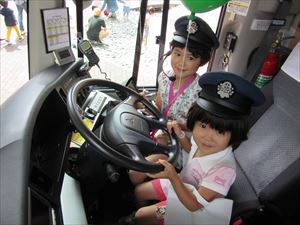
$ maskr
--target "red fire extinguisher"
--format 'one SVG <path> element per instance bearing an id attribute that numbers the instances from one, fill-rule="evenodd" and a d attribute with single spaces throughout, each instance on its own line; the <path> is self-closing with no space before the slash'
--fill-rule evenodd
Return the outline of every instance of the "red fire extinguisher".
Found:
<path id="1" fill-rule="evenodd" d="M 278 67 L 279 59 L 278 54 L 274 51 L 270 51 L 266 57 L 263 63 L 261 68 L 260 73 L 257 78 L 255 84 L 257 87 L 261 88 L 268 83 L 272 79 L 276 72 Z"/>

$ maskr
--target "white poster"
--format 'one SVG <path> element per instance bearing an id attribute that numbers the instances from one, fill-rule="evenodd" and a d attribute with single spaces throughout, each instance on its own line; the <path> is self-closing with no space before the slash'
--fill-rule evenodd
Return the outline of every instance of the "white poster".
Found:
<path id="1" fill-rule="evenodd" d="M 47 52 L 49 52 L 65 47 L 70 46 L 69 18 L 68 9 L 68 8 L 57 8 L 53 9 L 42 9 L 42 13 L 44 29 L 45 40 L 46 42 Z"/>

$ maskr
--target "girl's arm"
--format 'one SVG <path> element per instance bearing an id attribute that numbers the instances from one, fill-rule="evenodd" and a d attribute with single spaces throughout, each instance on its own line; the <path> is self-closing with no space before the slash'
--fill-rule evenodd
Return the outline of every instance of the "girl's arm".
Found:
<path id="1" fill-rule="evenodd" d="M 190 211 L 195 211 L 203 207 L 205 207 L 199 203 L 196 197 L 184 184 L 178 175 L 177 176 L 171 179 L 170 180 L 174 190 L 175 191 L 177 196 L 183 205 Z M 199 194 L 208 202 L 212 201 L 214 199 L 218 196 L 220 196 L 220 194 L 210 189 L 201 186 L 198 190 Z"/>
<path id="2" fill-rule="evenodd" d="M 188 210 L 192 212 L 197 210 L 203 207 L 197 200 L 195 196 L 184 184 L 178 175 L 176 173 L 176 176 L 173 176 L 169 178 L 169 179 L 178 198 L 181 202 Z"/>
<path id="3" fill-rule="evenodd" d="M 160 111 L 161 111 L 161 107 L 162 103 L 160 91 L 158 88 L 156 95 L 155 104 Z"/>
<path id="4" fill-rule="evenodd" d="M 203 207 L 198 201 L 194 194 L 185 186 L 181 179 L 176 172 L 175 168 L 168 162 L 165 160 L 159 160 L 159 164 L 160 163 L 165 167 L 164 171 L 161 172 L 156 174 L 146 174 L 149 176 L 153 178 L 167 178 L 169 179 L 178 198 L 185 207 L 190 211 L 195 211 Z M 217 192 L 211 190 L 204 187 L 200 187 L 198 190 L 199 194 L 207 201 L 209 202 L 219 195 Z"/>

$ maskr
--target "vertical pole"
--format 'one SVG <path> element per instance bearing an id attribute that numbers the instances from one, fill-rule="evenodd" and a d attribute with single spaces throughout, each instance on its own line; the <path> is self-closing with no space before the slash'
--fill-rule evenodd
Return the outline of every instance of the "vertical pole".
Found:
<path id="1" fill-rule="evenodd" d="M 140 57 L 141 51 L 141 47 L 143 35 L 145 19 L 147 11 L 147 8 L 148 0 L 141 0 L 140 9 L 140 14 L 138 28 L 136 42 L 135 54 L 134 61 L 132 76 L 134 82 L 137 83 L 137 78 L 139 69 Z"/>
<path id="2" fill-rule="evenodd" d="M 76 23 L 77 27 L 77 42 L 78 40 L 78 39 L 82 39 L 83 37 L 83 5 L 82 0 L 76 0 L 76 17 L 77 25 Z M 78 57 L 83 57 L 83 55 L 81 51 L 78 51 Z"/>
<path id="3" fill-rule="evenodd" d="M 166 37 L 167 26 L 168 18 L 169 4 L 169 0 L 164 0 L 163 8 L 162 19 L 161 30 L 159 42 L 159 53 L 158 57 L 159 57 L 157 69 L 157 77 L 159 74 L 162 70 L 163 62 L 162 57 L 164 53 Z"/>

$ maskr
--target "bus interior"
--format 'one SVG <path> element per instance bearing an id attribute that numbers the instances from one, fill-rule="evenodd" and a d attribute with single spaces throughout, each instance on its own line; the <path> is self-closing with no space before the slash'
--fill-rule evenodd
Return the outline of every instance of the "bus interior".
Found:
<path id="1" fill-rule="evenodd" d="M 78 0 L 45 0 L 41 1 L 27 0 L 26 22 L 27 30 L 25 44 L 27 53 L 24 60 L 27 64 L 25 69 L 23 62 L 9 61 L 8 56 L 18 43 L 1 47 L 1 65 L 10 64 L 10 70 L 1 69 L 1 78 L 22 70 L 27 71 L 29 79 L 0 104 L 0 224 L 98 224 L 109 225 L 118 224 L 118 219 L 136 210 L 133 194 L 134 187 L 128 177 L 128 169 L 152 173 L 160 172 L 163 168 L 162 164 L 148 162 L 144 157 L 155 152 L 167 154 L 169 162 L 175 163 L 180 151 L 178 141 L 173 134 L 169 134 L 169 145 L 158 144 L 149 137 L 151 129 L 166 129 L 166 119 L 152 103 L 155 99 L 158 75 L 170 65 L 162 59 L 169 46 L 169 42 L 174 30 L 174 22 L 178 17 L 191 14 L 191 10 L 183 4 L 189 0 L 128 0 L 131 9 L 128 16 L 123 15 L 121 2 L 115 18 L 109 18 L 102 12 L 101 16 L 108 25 L 109 34 L 101 44 L 87 41 L 86 31 L 88 20 L 92 12 L 92 6 L 102 5 L 104 1 Z M 230 225 L 250 224 L 264 224 L 285 225 L 300 224 L 299 206 L 300 198 L 300 85 L 300 0 L 235 0 L 224 1 L 212 9 L 208 8 L 195 14 L 210 22 L 220 42 L 219 48 L 214 51 L 212 59 L 197 73 L 202 74 L 208 71 L 225 71 L 235 73 L 250 81 L 259 85 L 266 98 L 265 104 L 255 108 L 250 117 L 251 127 L 248 140 L 242 143 L 234 152 L 237 163 L 237 177 L 226 198 L 233 200 Z M 47 31 L 53 10 L 67 21 L 67 46 L 52 48 Z M 271 80 L 263 84 L 258 84 L 262 65 L 272 49 L 278 60 Z M 145 21 L 150 7 L 156 9 L 146 45 L 143 39 Z M 146 109 L 135 108 L 136 103 L 142 103 Z M 141 90 L 148 94 L 147 100 L 140 95 Z M 5 28 L 1 19 L 1 31 Z M 15 3 L 8 1 L 9 6 Z"/>

